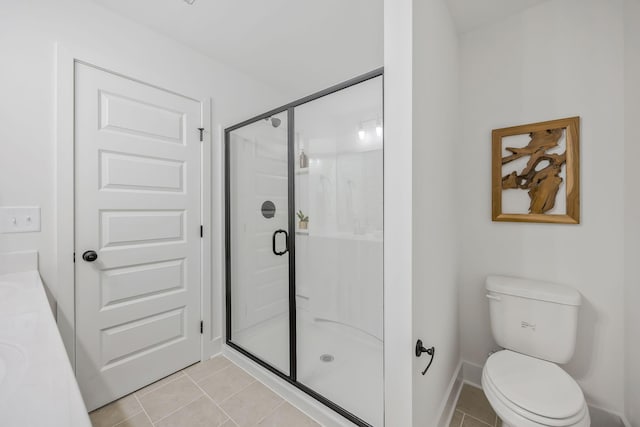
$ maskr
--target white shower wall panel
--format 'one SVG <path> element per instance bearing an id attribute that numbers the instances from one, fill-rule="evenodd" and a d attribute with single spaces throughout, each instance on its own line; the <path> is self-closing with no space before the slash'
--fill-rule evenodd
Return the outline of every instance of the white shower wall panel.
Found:
<path id="1" fill-rule="evenodd" d="M 327 153 L 327 145 L 336 145 L 335 141 L 319 138 L 306 141 L 310 162 L 308 174 L 296 175 L 296 206 L 310 217 L 308 235 L 299 235 L 296 240 L 296 294 L 305 298 L 298 298 L 299 305 L 310 311 L 311 316 L 317 319 L 340 323 L 367 333 L 382 341 L 383 312 L 383 213 L 381 208 L 383 201 L 383 184 L 382 151 L 377 144 L 375 149 L 348 141 L 357 137 L 357 133 L 344 131 L 337 136 L 341 147 L 349 147 L 349 151 Z"/>
<path id="2" fill-rule="evenodd" d="M 382 341 L 382 312 L 383 298 L 382 275 L 382 255 L 383 241 L 365 237 L 341 236 L 337 234 L 333 236 L 316 236 L 311 234 L 307 237 L 298 238 L 297 257 L 297 294 L 308 298 L 308 309 L 315 319 L 335 322 L 359 329 Z"/>

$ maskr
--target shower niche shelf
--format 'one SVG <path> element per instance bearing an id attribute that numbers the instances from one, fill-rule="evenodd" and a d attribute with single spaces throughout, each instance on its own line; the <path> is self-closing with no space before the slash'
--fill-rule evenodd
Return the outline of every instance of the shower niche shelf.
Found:
<path id="1" fill-rule="evenodd" d="M 304 235 L 308 236 L 309 235 L 309 231 L 308 230 L 300 229 L 296 229 L 296 235 Z"/>
<path id="2" fill-rule="evenodd" d="M 298 168 L 295 170 L 295 174 L 298 175 L 302 175 L 307 174 L 309 173 L 309 169 L 308 167 L 306 168 Z"/>

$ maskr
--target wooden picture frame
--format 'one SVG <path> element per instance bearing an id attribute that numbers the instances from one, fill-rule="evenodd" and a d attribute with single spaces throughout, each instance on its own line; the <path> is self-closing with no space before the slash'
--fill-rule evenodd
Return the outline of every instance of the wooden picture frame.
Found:
<path id="1" fill-rule="evenodd" d="M 571 117 L 562 119 L 492 130 L 492 220 L 497 221 L 580 224 L 579 147 L 579 139 L 580 117 Z M 505 192 L 517 192 L 523 193 L 508 193 L 507 196 L 513 198 L 515 194 L 519 202 L 518 209 L 508 208 L 506 213 L 503 209 Z M 523 169 L 508 171 L 516 164 Z M 520 146 L 510 146 L 514 141 L 518 141 Z M 527 195 L 529 200 L 529 207 L 524 200 Z M 505 139 L 516 137 L 511 139 L 505 145 Z M 565 151 L 561 152 L 564 144 Z"/>

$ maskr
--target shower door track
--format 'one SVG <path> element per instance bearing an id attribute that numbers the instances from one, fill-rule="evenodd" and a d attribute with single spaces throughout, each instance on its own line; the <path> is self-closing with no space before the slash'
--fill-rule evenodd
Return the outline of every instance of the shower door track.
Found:
<path id="1" fill-rule="evenodd" d="M 226 297 L 225 301 L 226 313 L 226 344 L 287 382 L 360 427 L 373 427 L 372 425 L 303 384 L 297 381 L 297 350 L 296 319 L 295 236 L 295 126 L 294 108 L 299 106 L 377 77 L 382 76 L 384 85 L 384 67 L 372 71 L 264 113 L 225 129 L 225 230 L 225 285 Z M 289 355 L 290 367 L 288 375 L 258 357 L 240 346 L 232 342 L 232 328 L 231 261 L 230 184 L 230 135 L 233 131 L 253 123 L 287 111 L 288 183 L 288 210 L 289 286 Z"/>

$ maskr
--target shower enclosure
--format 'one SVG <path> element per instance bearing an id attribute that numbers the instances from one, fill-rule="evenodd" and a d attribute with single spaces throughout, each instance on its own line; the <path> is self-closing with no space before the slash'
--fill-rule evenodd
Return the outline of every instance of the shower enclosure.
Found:
<path id="1" fill-rule="evenodd" d="M 225 130 L 226 202 L 226 340 L 227 344 L 360 426 L 383 426 L 383 134 L 382 73 L 380 69 L 264 114 Z"/>

